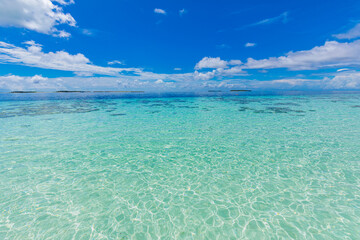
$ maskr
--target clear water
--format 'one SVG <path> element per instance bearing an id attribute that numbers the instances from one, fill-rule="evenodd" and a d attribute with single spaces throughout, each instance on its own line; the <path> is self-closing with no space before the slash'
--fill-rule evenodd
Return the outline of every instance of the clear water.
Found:
<path id="1" fill-rule="evenodd" d="M 303 96 L 233 96 L 199 97 L 143 98 L 84 98 L 30 101 L 14 99 L 0 102 L 0 239 L 360 239 L 360 94 L 323 94 Z"/>

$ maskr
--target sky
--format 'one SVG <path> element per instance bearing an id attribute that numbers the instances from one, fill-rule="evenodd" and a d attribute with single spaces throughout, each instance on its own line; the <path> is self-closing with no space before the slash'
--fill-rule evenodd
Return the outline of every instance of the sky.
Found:
<path id="1" fill-rule="evenodd" d="M 258 90 L 276 89 L 297 90 L 355 90 L 360 88 L 360 1 L 356 0 L 301 0 L 273 1 L 257 0 L 192 1 L 188 0 L 155 1 L 135 0 L 109 0 L 105 1 L 85 0 L 0 0 L 0 91 L 29 90 L 45 91 L 52 90 L 110 90 L 181 91 L 245 89 Z"/>

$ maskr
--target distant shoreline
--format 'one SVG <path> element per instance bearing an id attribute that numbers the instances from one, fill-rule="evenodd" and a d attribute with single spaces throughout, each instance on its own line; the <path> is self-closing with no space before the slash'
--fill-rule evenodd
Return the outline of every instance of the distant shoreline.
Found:
<path id="1" fill-rule="evenodd" d="M 30 93 L 145 93 L 145 91 L 95 91 L 77 90 L 73 90 L 75 91 L 69 90 L 60 90 L 58 91 L 18 91 L 2 92 L 5 93 L 17 94 Z M 250 92 L 253 90 L 239 90 L 233 89 L 235 90 L 229 90 L 230 93 L 231 92 Z M 208 90 L 208 92 L 215 92 L 213 93 L 220 92 L 228 92 L 229 91 L 216 90 Z"/>
<path id="2" fill-rule="evenodd" d="M 10 93 L 14 94 L 23 93 L 110 93 L 114 92 L 123 93 L 143 93 L 146 91 L 73 91 L 62 90 L 58 91 L 51 91 L 47 92 L 39 91 L 19 91 L 3 92 L 6 93 Z"/>

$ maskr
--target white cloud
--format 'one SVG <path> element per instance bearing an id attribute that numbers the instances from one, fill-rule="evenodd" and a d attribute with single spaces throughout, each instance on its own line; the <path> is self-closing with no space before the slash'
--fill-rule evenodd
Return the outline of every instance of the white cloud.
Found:
<path id="1" fill-rule="evenodd" d="M 278 16 L 271 18 L 265 19 L 253 24 L 254 25 L 258 25 L 269 24 L 280 21 L 283 23 L 287 23 L 288 19 L 288 12 L 284 12 Z"/>
<path id="2" fill-rule="evenodd" d="M 203 59 L 196 64 L 195 69 L 198 70 L 206 68 L 223 68 L 227 67 L 228 63 L 225 61 L 220 59 L 220 57 L 213 58 L 211 57 L 204 57 Z"/>
<path id="3" fill-rule="evenodd" d="M 160 79 L 156 80 L 158 81 L 155 81 L 156 84 L 160 84 L 164 83 L 164 81 Z"/>
<path id="4" fill-rule="evenodd" d="M 240 60 L 231 60 L 227 63 L 230 65 L 238 65 L 242 64 L 242 61 Z"/>
<path id="5" fill-rule="evenodd" d="M 202 82 L 193 81 L 193 78 L 190 82 L 188 77 L 185 79 L 181 76 L 182 81 L 174 82 L 176 81 L 167 82 L 163 79 L 172 76 L 167 76 L 161 75 L 159 79 L 139 76 L 100 77 L 82 77 L 78 76 L 72 77 L 45 78 L 40 75 L 36 75 L 31 77 L 25 76 L 8 75 L 6 76 L 0 76 L 0 90 L 7 90 L 11 91 L 16 90 L 41 90 L 45 91 L 64 90 L 143 90 L 147 91 L 172 90 L 177 90 L 180 88 L 188 88 L 192 91 L 194 86 L 199 86 L 204 83 Z"/>
<path id="6" fill-rule="evenodd" d="M 42 47 L 42 45 L 37 43 L 34 42 L 36 41 L 31 40 L 23 42 L 23 44 L 32 46 L 41 47 Z M 2 44 L 6 44 L 4 42 L 0 42 L 0 47 L 1 45 Z"/>
<path id="7" fill-rule="evenodd" d="M 60 79 L 53 80 L 55 79 L 49 79 L 40 75 L 31 76 L 29 77 L 25 77 L 13 75 L 9 75 L 5 76 L 0 76 L 0 89 L 13 91 L 16 90 L 20 91 L 23 90 L 36 90 L 59 89 L 63 86 Z"/>
<path id="8" fill-rule="evenodd" d="M 181 68 L 174 68 L 175 71 L 181 71 L 183 69 Z"/>
<path id="9" fill-rule="evenodd" d="M 52 0 L 53 2 L 57 2 L 62 5 L 65 5 L 74 4 L 74 0 L 67 0 L 69 1 L 63 0 Z"/>
<path id="10" fill-rule="evenodd" d="M 271 80 L 267 81 L 251 80 L 241 80 L 237 82 L 251 89 L 323 89 L 346 90 L 356 90 L 360 89 L 360 71 L 345 71 L 347 72 L 334 73 L 330 76 L 319 79 L 295 78 L 287 78 Z"/>
<path id="11" fill-rule="evenodd" d="M 216 77 L 233 76 L 247 75 L 247 73 L 243 71 L 241 66 L 238 66 L 242 64 L 243 63 L 239 60 L 231 60 L 229 61 L 221 60 L 220 57 L 213 58 L 211 57 L 204 57 L 203 59 L 196 64 L 195 69 L 194 75 L 194 79 L 208 80 L 212 79 Z M 214 69 L 214 70 L 206 72 L 200 72 L 197 70 L 201 70 L 202 69 Z"/>
<path id="12" fill-rule="evenodd" d="M 327 42 L 323 45 L 304 51 L 291 52 L 283 56 L 259 60 L 249 59 L 245 64 L 238 60 L 225 61 L 219 58 L 205 57 L 195 65 L 195 72 L 191 73 L 167 74 L 148 72 L 138 68 L 125 68 L 103 67 L 95 65 L 81 53 L 73 54 L 64 51 L 50 52 L 44 52 L 41 45 L 33 41 L 24 41 L 25 47 L 20 47 L 0 41 L 0 63 L 7 64 L 14 64 L 47 69 L 51 69 L 74 72 L 77 76 L 71 77 L 48 78 L 38 75 L 32 77 L 6 76 L 0 77 L 0 89 L 22 90 L 43 89 L 79 89 L 83 90 L 94 89 L 100 89 L 104 90 L 111 89 L 164 90 L 218 88 L 228 88 L 273 89 L 302 89 L 306 88 L 319 89 L 360 89 L 360 73 L 347 68 L 338 69 L 340 67 L 360 66 L 360 40 L 348 43 Z M 255 79 L 247 80 L 242 77 L 249 75 L 242 69 L 257 69 L 261 71 L 273 68 L 287 68 L 291 70 L 328 68 L 335 67 L 333 74 L 327 73 L 323 79 L 309 79 L 304 75 L 298 75 L 293 78 L 289 78 L 261 81 Z M 110 77 L 92 77 L 93 74 L 106 75 Z M 117 63 L 118 59 L 108 63 Z M 235 76 L 243 76 L 236 80 Z"/>
<path id="13" fill-rule="evenodd" d="M 62 38 L 68 38 L 72 35 L 71 34 L 65 31 L 61 30 L 58 32 L 53 33 L 53 37 L 54 36 Z"/>
<path id="14" fill-rule="evenodd" d="M 123 62 L 118 60 L 113 60 L 115 61 L 110 61 L 109 60 L 108 65 L 112 65 L 116 64 L 123 65 L 124 63 Z"/>
<path id="15" fill-rule="evenodd" d="M 220 74 L 225 74 L 229 69 L 224 70 L 220 69 L 217 70 L 212 73 L 189 73 L 169 74 L 165 74 L 149 72 L 139 68 L 125 68 L 105 67 L 94 65 L 87 57 L 80 53 L 72 54 L 64 51 L 48 52 L 44 52 L 41 45 L 31 41 L 24 42 L 25 47 L 20 47 L 0 41 L 0 64 L 13 64 L 39 68 L 46 69 L 51 69 L 63 71 L 69 71 L 74 73 L 78 76 L 87 78 L 95 74 L 101 75 L 114 76 L 118 78 L 125 78 L 129 80 L 150 81 L 162 80 L 165 81 L 178 81 L 187 82 L 196 80 L 209 79 L 216 76 L 220 76 Z M 108 63 L 118 63 L 117 60 Z"/>
<path id="16" fill-rule="evenodd" d="M 244 29 L 244 28 L 257 26 L 262 25 L 266 25 L 278 22 L 280 22 L 284 23 L 284 24 L 288 22 L 288 17 L 289 13 L 287 11 L 275 17 L 271 18 L 264 19 L 254 23 L 244 26 L 240 28 L 237 29 L 239 30 Z"/>
<path id="17" fill-rule="evenodd" d="M 268 81 L 256 81 L 251 83 L 252 87 L 256 88 L 260 88 L 281 89 L 290 89 L 302 87 L 307 87 L 310 85 L 313 89 L 315 85 L 320 86 L 321 80 L 305 79 L 290 78 L 286 78 L 284 79 L 280 79 Z"/>
<path id="18" fill-rule="evenodd" d="M 154 13 L 166 15 L 166 11 L 162 9 L 156 8 L 154 9 Z"/>
<path id="19" fill-rule="evenodd" d="M 99 74 L 116 76 L 121 72 L 132 72 L 139 73 L 143 70 L 136 68 L 121 68 L 103 67 L 92 64 L 89 59 L 80 53 L 72 55 L 64 51 L 50 52 L 46 53 L 42 51 L 41 45 L 37 44 L 33 41 L 28 41 L 24 43 L 28 46 L 26 48 L 20 47 L 0 41 L 0 63 L 9 63 L 46 69 L 51 69 L 75 72 L 82 76 L 86 75 Z"/>
<path id="20" fill-rule="evenodd" d="M 76 26 L 76 20 L 68 13 L 64 13 L 62 7 L 59 5 L 67 5 L 75 2 L 71 0 L 67 1 L 63 0 L 0 0 L 0 26 L 9 27 L 17 27 L 29 29 L 40 33 L 49 34 L 54 36 L 67 38 L 71 35 L 63 30 L 59 30 L 56 26 L 60 24 L 65 24 L 71 26 Z"/>
<path id="21" fill-rule="evenodd" d="M 236 67 L 232 67 L 227 69 L 217 69 L 217 71 L 218 75 L 223 76 L 232 76 L 249 75 L 244 71 L 243 71 L 242 67 L 238 66 L 234 66 Z"/>
<path id="22" fill-rule="evenodd" d="M 339 39 L 352 39 L 359 38 L 360 36 L 360 23 L 358 24 L 353 28 L 348 31 L 349 32 L 338 34 L 336 34 L 333 36 Z"/>
<path id="23" fill-rule="evenodd" d="M 195 67 L 195 70 L 199 70 L 208 68 L 213 69 L 223 68 L 227 68 L 232 65 L 241 65 L 243 61 L 239 60 L 234 60 L 226 61 L 219 58 L 221 57 L 212 58 L 214 57 L 205 57 L 197 63 Z"/>
<path id="24" fill-rule="evenodd" d="M 300 79 L 294 78 L 290 78 L 288 79 L 280 79 L 264 81 L 261 81 L 253 79 L 249 80 L 250 79 L 240 79 L 226 80 L 219 82 L 209 81 L 209 85 L 211 84 L 215 87 L 221 88 L 234 89 L 234 88 L 241 89 L 263 90 L 264 89 L 268 90 L 273 89 L 271 90 L 288 89 L 298 89 L 311 88 L 315 88 L 319 89 L 319 86 L 321 86 L 321 80 Z"/>
<path id="25" fill-rule="evenodd" d="M 88 36 L 93 36 L 95 33 L 95 31 L 90 29 L 81 29 L 81 33 Z"/>
<path id="26" fill-rule="evenodd" d="M 214 78 L 216 73 L 216 70 L 212 70 L 214 71 L 202 73 L 202 72 L 195 71 L 194 74 L 194 79 L 197 80 L 208 80 Z"/>
<path id="27" fill-rule="evenodd" d="M 14 75 L 0 76 L 0 89 L 3 90 L 133 90 L 156 91 L 172 91 L 187 90 L 192 91 L 196 89 L 222 88 L 223 89 L 239 88 L 246 89 L 360 89 L 360 71 L 349 71 L 338 73 L 334 72 L 332 76 L 325 77 L 321 79 L 293 78 L 286 78 L 263 81 L 252 79 L 236 79 L 210 80 L 218 74 L 216 69 L 210 72 L 202 73 L 195 71 L 195 74 L 178 75 L 156 74 L 150 73 L 146 75 L 136 76 L 102 77 L 70 77 L 48 78 L 38 75 L 28 77 L 16 76 Z M 171 79 L 173 81 L 165 81 Z"/>
<path id="28" fill-rule="evenodd" d="M 257 60 L 248 57 L 247 63 L 243 63 L 239 60 L 234 60 L 226 61 L 219 58 L 221 57 L 205 57 L 195 65 L 195 70 L 199 70 L 208 68 L 211 69 L 217 69 L 217 73 L 225 73 L 229 74 L 233 72 L 235 74 L 239 73 L 244 74 L 243 69 L 258 69 L 262 71 L 266 69 L 285 68 L 291 70 L 314 70 L 328 68 L 348 67 L 355 66 L 360 66 L 360 40 L 355 40 L 357 41 L 343 43 L 335 41 L 327 41 L 324 45 L 315 47 L 309 50 L 305 50 L 292 52 L 292 51 L 283 56 Z M 230 65 L 234 65 L 237 67 L 228 69 Z"/>
<path id="29" fill-rule="evenodd" d="M 257 44 L 249 42 L 245 44 L 245 47 L 253 47 Z"/>
<path id="30" fill-rule="evenodd" d="M 327 68 L 343 66 L 360 66 L 360 40 L 348 43 L 342 43 L 335 41 L 328 41 L 322 46 L 318 46 L 308 50 L 292 52 L 287 53 L 285 56 L 275 57 L 271 57 L 267 59 L 256 60 L 249 58 L 247 62 L 243 67 L 245 69 L 262 69 L 283 68 L 287 68 L 291 70 L 311 70 L 323 68 Z"/>
<path id="31" fill-rule="evenodd" d="M 345 72 L 340 72 L 334 75 L 334 77 L 330 77 L 324 78 L 324 88 L 331 89 L 360 89 L 360 72 L 358 71 L 343 71 Z"/>

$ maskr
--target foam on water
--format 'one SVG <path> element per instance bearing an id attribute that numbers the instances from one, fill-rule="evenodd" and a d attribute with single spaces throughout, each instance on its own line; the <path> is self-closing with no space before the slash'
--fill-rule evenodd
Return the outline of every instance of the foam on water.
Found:
<path id="1" fill-rule="evenodd" d="M 329 95 L 295 96 L 242 96 L 111 99 L 82 99 L 27 101 L 0 101 L 0 239 L 239 239 L 360 239 L 360 107 L 360 94 L 333 94 Z"/>

